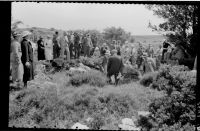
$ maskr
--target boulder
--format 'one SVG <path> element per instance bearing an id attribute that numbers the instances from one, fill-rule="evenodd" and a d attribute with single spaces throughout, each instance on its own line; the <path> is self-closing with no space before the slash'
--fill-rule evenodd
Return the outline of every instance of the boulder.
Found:
<path id="1" fill-rule="evenodd" d="M 122 124 L 119 124 L 118 127 L 122 130 L 129 130 L 140 131 L 141 129 L 137 127 L 136 126 L 133 121 L 133 120 L 129 118 L 126 118 L 122 119 Z M 135 122 L 135 119 L 134 120 Z"/>
<path id="2" fill-rule="evenodd" d="M 138 116 L 142 116 L 146 117 L 150 115 L 150 112 L 146 111 L 138 111 Z"/>
<path id="3" fill-rule="evenodd" d="M 76 123 L 70 128 L 73 129 L 89 129 L 89 127 L 87 127 L 87 126 L 80 123 Z"/>

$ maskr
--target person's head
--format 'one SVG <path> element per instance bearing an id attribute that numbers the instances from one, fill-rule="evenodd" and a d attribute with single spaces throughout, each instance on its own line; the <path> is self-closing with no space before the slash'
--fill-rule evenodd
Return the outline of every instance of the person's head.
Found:
<path id="1" fill-rule="evenodd" d="M 113 45 L 116 44 L 116 40 L 112 40 L 112 43 Z"/>
<path id="2" fill-rule="evenodd" d="M 167 50 L 167 52 L 171 53 L 172 49 L 172 47 L 170 45 Z"/>
<path id="3" fill-rule="evenodd" d="M 22 38 L 27 39 L 29 39 L 31 34 L 29 31 L 23 31 L 22 34 Z"/>
<path id="4" fill-rule="evenodd" d="M 107 55 L 107 57 L 111 55 L 109 50 L 106 50 L 105 55 L 106 57 Z"/>
<path id="5" fill-rule="evenodd" d="M 17 33 L 18 32 L 13 32 L 12 35 L 14 39 L 18 41 L 20 38 L 21 34 Z"/>
<path id="6" fill-rule="evenodd" d="M 86 37 L 89 38 L 90 38 L 90 34 L 87 34 Z"/>
<path id="7" fill-rule="evenodd" d="M 51 35 L 47 35 L 47 39 L 51 39 Z"/>
<path id="8" fill-rule="evenodd" d="M 112 50 L 112 55 L 117 55 L 117 50 L 115 49 Z"/>
<path id="9" fill-rule="evenodd" d="M 58 31 L 56 31 L 55 34 L 58 35 Z"/>

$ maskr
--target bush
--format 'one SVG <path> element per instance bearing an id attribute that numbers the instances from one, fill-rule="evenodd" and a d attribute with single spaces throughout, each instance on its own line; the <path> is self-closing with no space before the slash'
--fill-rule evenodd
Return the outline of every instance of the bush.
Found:
<path id="1" fill-rule="evenodd" d="M 119 80 L 119 84 L 131 83 L 129 82 L 133 81 L 138 81 L 139 79 L 139 72 L 135 69 L 131 67 L 127 66 L 125 66 L 123 70 L 122 76 L 123 74 L 123 79 L 121 80 Z"/>
<path id="2" fill-rule="evenodd" d="M 69 81 L 70 84 L 74 86 L 80 86 L 84 84 L 88 84 L 94 86 L 102 87 L 106 85 L 107 83 L 107 76 L 102 73 L 98 71 L 92 70 L 89 71 L 84 73 L 81 73 L 80 75 L 80 73 L 73 75 Z"/>
<path id="3" fill-rule="evenodd" d="M 176 130 L 177 125 L 178 123 L 180 127 L 184 129 L 188 128 L 187 124 L 194 125 L 195 125 L 196 111 L 196 97 L 195 93 L 196 83 L 196 75 L 189 71 L 187 67 L 181 66 L 172 66 L 174 67 L 164 65 L 160 70 L 155 81 L 152 83 L 157 86 L 156 88 L 160 90 L 164 90 L 166 94 L 166 95 L 160 98 L 155 99 L 149 106 L 149 110 L 153 115 L 154 116 L 150 119 L 156 123 L 158 124 L 154 127 L 159 129 L 162 128 L 166 128 L 161 126 L 165 125 L 172 130 Z"/>
<path id="4" fill-rule="evenodd" d="M 101 57 L 97 58 L 87 57 L 80 57 L 79 61 L 80 59 L 80 62 L 89 67 L 97 70 L 101 70 L 102 60 L 102 58 Z"/>
<path id="5" fill-rule="evenodd" d="M 150 83 L 151 85 L 156 78 L 158 73 L 156 72 L 152 72 L 147 74 L 146 74 L 141 78 L 140 83 L 142 85 L 146 87 L 150 86 Z"/>

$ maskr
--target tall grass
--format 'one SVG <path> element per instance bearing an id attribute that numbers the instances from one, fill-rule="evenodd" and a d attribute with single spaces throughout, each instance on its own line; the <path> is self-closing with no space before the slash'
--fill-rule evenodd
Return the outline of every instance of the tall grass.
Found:
<path id="1" fill-rule="evenodd" d="M 120 119 L 125 117 L 129 117 L 134 116 L 137 110 L 146 110 L 148 105 L 152 99 L 162 96 L 162 93 L 150 89 L 146 89 L 138 84 L 136 83 L 131 83 L 129 84 L 115 87 L 110 85 L 107 85 L 103 88 L 94 87 L 87 84 L 82 85 L 81 88 L 75 88 L 72 86 L 65 87 L 57 86 L 59 87 L 39 88 L 30 88 L 23 90 L 19 91 L 13 99 L 10 99 L 9 106 L 9 126 L 24 127 L 62 128 L 69 128 L 76 122 L 81 122 L 87 125 L 92 129 L 99 129 L 105 127 L 116 127 L 116 123 L 119 123 Z M 89 117 L 93 117 L 93 121 L 88 123 L 84 120 Z"/>

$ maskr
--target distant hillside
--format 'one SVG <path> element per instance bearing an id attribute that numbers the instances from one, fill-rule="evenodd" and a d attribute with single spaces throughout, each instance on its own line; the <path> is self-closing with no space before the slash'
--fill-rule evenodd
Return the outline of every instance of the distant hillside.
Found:
<path id="1" fill-rule="evenodd" d="M 149 44 L 153 44 L 151 45 L 156 48 L 158 47 L 158 45 L 162 44 L 162 43 L 165 38 L 164 36 L 160 35 L 135 35 L 133 36 L 135 40 L 135 42 L 140 42 L 146 46 Z"/>

